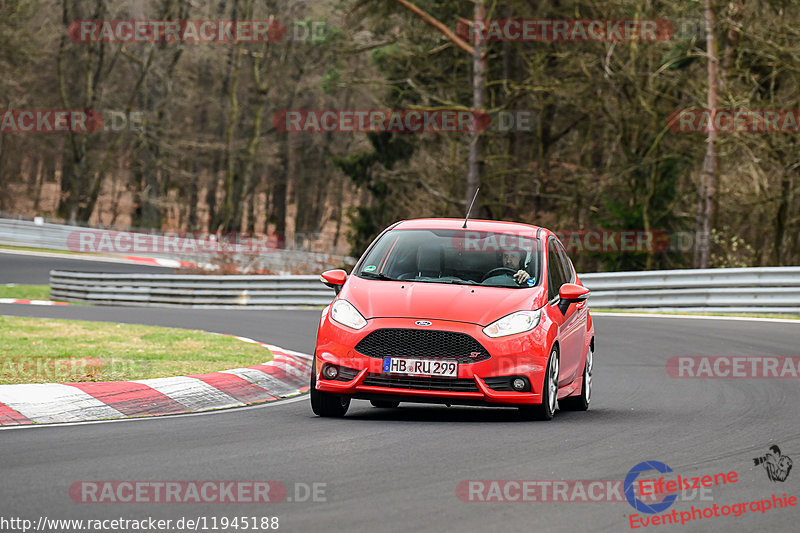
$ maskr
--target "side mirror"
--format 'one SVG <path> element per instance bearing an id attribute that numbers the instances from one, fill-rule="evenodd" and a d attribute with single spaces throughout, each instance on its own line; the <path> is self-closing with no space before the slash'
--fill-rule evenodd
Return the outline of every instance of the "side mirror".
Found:
<path id="1" fill-rule="evenodd" d="M 566 313 L 567 309 L 571 303 L 576 302 L 583 301 L 587 299 L 590 293 L 589 289 L 583 286 L 571 283 L 567 283 L 562 285 L 559 291 L 560 300 L 559 307 L 563 314 Z"/>
<path id="2" fill-rule="evenodd" d="M 343 270 L 337 269 L 323 272 L 320 277 L 320 281 L 327 286 L 334 289 L 337 295 L 339 293 L 347 278 L 347 273 Z"/>
<path id="3" fill-rule="evenodd" d="M 590 295 L 590 290 L 583 286 L 571 283 L 567 283 L 562 285 L 559 291 L 559 295 L 562 300 L 576 301 L 585 300 Z"/>

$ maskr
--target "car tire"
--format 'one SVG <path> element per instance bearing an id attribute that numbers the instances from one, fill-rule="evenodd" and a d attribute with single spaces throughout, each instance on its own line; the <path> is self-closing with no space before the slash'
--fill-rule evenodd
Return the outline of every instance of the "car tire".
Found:
<path id="1" fill-rule="evenodd" d="M 345 416 L 350 404 L 350 398 L 345 396 L 325 392 L 316 390 L 316 357 L 312 365 L 310 389 L 312 411 L 318 416 L 323 417 L 335 417 L 339 418 Z"/>
<path id="2" fill-rule="evenodd" d="M 554 347 L 549 357 L 543 382 L 542 401 L 542 405 L 520 407 L 519 410 L 522 417 L 527 420 L 551 420 L 554 415 L 557 401 L 558 389 L 559 362 L 557 349 Z"/>
<path id="3" fill-rule="evenodd" d="M 378 408 L 397 408 L 400 403 L 399 401 L 381 400 L 370 400 L 371 406 Z"/>
<path id="4" fill-rule="evenodd" d="M 587 353 L 583 376 L 583 383 L 581 389 L 580 395 L 567 397 L 559 401 L 559 408 L 566 411 L 584 411 L 588 410 L 590 404 L 592 391 L 593 357 L 593 348 L 590 346 Z"/>

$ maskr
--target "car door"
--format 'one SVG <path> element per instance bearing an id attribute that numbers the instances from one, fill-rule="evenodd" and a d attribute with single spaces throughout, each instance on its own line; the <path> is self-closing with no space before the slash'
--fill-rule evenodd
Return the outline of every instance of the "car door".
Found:
<path id="1" fill-rule="evenodd" d="M 548 315 L 553 322 L 558 325 L 558 333 L 557 337 L 560 349 L 560 361 L 559 386 L 568 384 L 574 379 L 579 362 L 581 336 L 577 328 L 576 313 L 576 303 L 571 303 L 563 312 L 560 304 L 559 289 L 563 284 L 574 280 L 572 268 L 567 269 L 559 249 L 560 244 L 556 238 L 551 236 L 548 240 L 547 251 L 548 291 L 548 302 L 547 309 Z"/>
<path id="2" fill-rule="evenodd" d="M 547 266 L 548 303 L 546 306 L 546 311 L 550 319 L 558 328 L 558 332 L 556 338 L 560 348 L 560 361 L 562 368 L 559 374 L 559 386 L 564 380 L 565 372 L 563 368 L 565 357 L 564 336 L 563 334 L 564 330 L 565 316 L 559 308 L 559 290 L 564 281 L 564 271 L 555 246 L 555 239 L 550 237 L 546 246 Z M 565 358 L 569 359 L 569 355 Z"/>
<path id="3" fill-rule="evenodd" d="M 562 377 L 567 383 L 573 380 L 582 373 L 583 349 L 585 342 L 588 309 L 586 301 L 571 302 L 564 313 L 564 322 L 561 327 L 563 352 L 561 365 L 562 371 Z M 554 239 L 555 250 L 562 267 L 565 283 L 574 283 L 577 278 L 574 268 L 562 245 L 558 240 Z"/>

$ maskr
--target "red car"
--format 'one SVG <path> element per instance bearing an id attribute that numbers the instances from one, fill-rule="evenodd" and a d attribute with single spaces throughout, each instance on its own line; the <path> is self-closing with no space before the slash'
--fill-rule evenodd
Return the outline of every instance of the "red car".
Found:
<path id="1" fill-rule="evenodd" d="M 338 292 L 332 303 L 323 311 L 318 330 L 310 387 L 312 409 L 318 416 L 344 417 L 352 398 L 370 400 L 374 407 L 392 408 L 403 402 L 518 407 L 524 417 L 551 420 L 558 405 L 561 410 L 587 410 L 591 399 L 593 363 L 594 330 L 586 299 L 590 291 L 583 287 L 559 239 L 548 229 L 517 223 L 479 220 L 421 219 L 398 222 L 385 230 L 368 248 L 349 276 L 342 269 L 323 272 L 320 280 Z"/>

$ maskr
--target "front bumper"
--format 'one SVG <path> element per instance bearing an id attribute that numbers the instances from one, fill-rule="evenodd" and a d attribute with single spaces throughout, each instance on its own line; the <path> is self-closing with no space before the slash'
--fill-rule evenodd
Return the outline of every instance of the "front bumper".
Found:
<path id="1" fill-rule="evenodd" d="M 457 378 L 410 376 L 383 373 L 382 359 L 363 355 L 354 349 L 359 341 L 374 330 L 388 328 L 423 329 L 413 323 L 418 319 L 393 318 L 371 319 L 366 327 L 357 331 L 332 322 L 325 316 L 320 326 L 316 351 L 316 390 L 351 396 L 358 399 L 372 399 L 468 405 L 520 406 L 541 404 L 545 367 L 549 354 L 543 329 L 539 327 L 525 333 L 494 339 L 485 335 L 479 325 L 433 319 L 425 329 L 463 333 L 470 335 L 486 348 L 490 355 L 489 359 L 471 363 L 460 363 Z M 487 385 L 486 378 L 525 376 L 530 383 L 530 391 L 496 390 L 498 380 L 491 380 Z M 326 363 L 345 369 L 336 379 L 326 379 L 319 373 Z"/>

